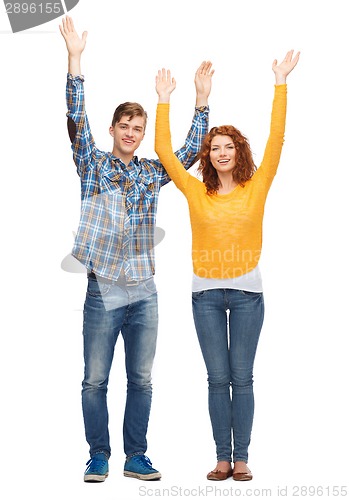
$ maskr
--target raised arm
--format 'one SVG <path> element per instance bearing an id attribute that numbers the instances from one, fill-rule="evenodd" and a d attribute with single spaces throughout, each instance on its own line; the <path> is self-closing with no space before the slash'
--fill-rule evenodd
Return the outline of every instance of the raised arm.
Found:
<path id="1" fill-rule="evenodd" d="M 169 70 L 162 69 L 158 71 L 156 78 L 156 90 L 158 94 L 158 102 L 156 118 L 155 141 L 155 150 L 159 157 L 161 163 L 170 177 L 175 183 L 180 190 L 184 191 L 190 175 L 185 169 L 182 164 L 174 153 L 172 147 L 169 120 L 169 110 L 170 96 L 177 85 Z"/>
<path id="2" fill-rule="evenodd" d="M 272 66 L 275 76 L 275 85 L 279 85 L 286 84 L 286 80 L 288 75 L 294 68 L 297 64 L 300 56 L 300 51 L 293 57 L 294 50 L 290 50 L 286 55 L 283 61 L 278 64 L 276 58 L 273 62 Z"/>
<path id="3" fill-rule="evenodd" d="M 271 117 L 270 132 L 268 140 L 261 165 L 256 174 L 264 174 L 268 179 L 268 184 L 270 185 L 274 176 L 275 176 L 280 159 L 284 138 L 286 117 L 287 97 L 287 87 L 286 82 L 288 74 L 292 71 L 298 62 L 300 54 L 299 51 L 294 58 L 292 49 L 286 55 L 283 61 L 278 64 L 276 58 L 273 62 L 272 66 L 275 76 L 275 89 Z"/>
<path id="4" fill-rule="evenodd" d="M 212 63 L 209 61 L 203 61 L 197 70 L 195 74 L 195 79 L 194 79 L 196 91 L 196 107 L 202 107 L 208 106 L 208 98 L 210 94 L 212 85 L 212 78 L 214 71 L 212 68 Z"/>
<path id="5" fill-rule="evenodd" d="M 208 99 L 211 89 L 213 71 L 212 68 L 212 63 L 204 60 L 196 71 L 194 80 L 196 92 L 196 97 L 195 110 L 191 127 L 187 135 L 184 145 L 174 153 L 186 169 L 190 168 L 196 161 L 198 153 L 200 152 L 202 142 L 204 137 L 207 133 L 209 124 L 209 114 Z"/>
<path id="6" fill-rule="evenodd" d="M 196 91 L 196 100 L 195 111 L 191 126 L 186 138 L 184 146 L 174 153 L 185 169 L 190 168 L 196 161 L 201 148 L 202 142 L 204 137 L 208 131 L 208 122 L 209 114 L 208 99 L 211 89 L 211 83 L 213 72 L 211 62 L 204 61 L 196 71 L 194 80 Z M 159 87 L 159 91 L 162 92 L 160 105 L 165 104 L 169 105 L 169 98 L 171 92 L 167 93 L 169 89 L 165 90 L 164 84 L 167 77 L 167 71 L 163 69 L 159 71 L 156 80 L 157 92 Z M 162 181 L 162 186 L 170 180 L 166 172 Z M 156 161 L 160 174 L 163 167 L 160 160 Z M 171 79 L 165 82 L 175 86 L 175 81 Z"/>
<path id="7" fill-rule="evenodd" d="M 94 140 L 90 130 L 87 116 L 85 110 L 84 85 L 83 87 L 84 78 L 81 74 L 81 56 L 86 44 L 87 32 L 83 32 L 81 39 L 75 30 L 72 18 L 66 16 L 59 28 L 62 35 L 66 43 L 68 54 L 68 72 L 66 89 L 66 93 L 68 125 L 69 136 L 72 143 L 73 156 L 79 175 L 91 164 L 91 159 L 95 146 Z"/>
<path id="8" fill-rule="evenodd" d="M 72 76 L 76 76 L 81 75 L 81 57 L 86 45 L 87 33 L 88 32 L 84 31 L 81 38 L 78 35 L 74 27 L 73 21 L 71 17 L 67 16 L 62 19 L 62 25 L 59 26 L 60 31 L 66 43 L 67 48 L 68 52 L 68 71 Z"/>

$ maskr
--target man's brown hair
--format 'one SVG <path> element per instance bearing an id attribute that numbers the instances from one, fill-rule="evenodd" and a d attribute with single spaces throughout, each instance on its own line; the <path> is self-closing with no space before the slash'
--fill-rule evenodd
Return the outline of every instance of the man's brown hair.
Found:
<path id="1" fill-rule="evenodd" d="M 143 107 L 139 104 L 134 102 L 126 102 L 119 105 L 116 109 L 113 116 L 112 123 L 112 127 L 121 120 L 122 116 L 127 116 L 131 119 L 136 116 L 140 116 L 144 118 L 145 123 L 143 128 L 145 129 L 147 121 L 147 114 Z"/>

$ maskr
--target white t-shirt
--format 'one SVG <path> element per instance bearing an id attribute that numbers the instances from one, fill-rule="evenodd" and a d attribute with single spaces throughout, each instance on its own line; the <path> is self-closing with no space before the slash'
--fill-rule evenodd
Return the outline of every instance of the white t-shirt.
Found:
<path id="1" fill-rule="evenodd" d="M 236 289 L 254 292 L 263 292 L 261 275 L 258 264 L 252 271 L 236 278 L 223 279 L 205 278 L 198 277 L 197 275 L 193 274 L 192 285 L 192 291 L 196 292 L 209 289 L 224 288 Z"/>

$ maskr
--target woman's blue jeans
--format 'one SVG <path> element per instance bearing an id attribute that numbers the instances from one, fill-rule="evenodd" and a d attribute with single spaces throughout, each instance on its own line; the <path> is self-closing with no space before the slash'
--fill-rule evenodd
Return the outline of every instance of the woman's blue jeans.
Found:
<path id="1" fill-rule="evenodd" d="M 156 347 L 158 315 L 156 287 L 152 278 L 134 286 L 122 286 L 106 283 L 89 276 L 84 311 L 83 329 L 85 374 L 82 386 L 82 402 L 86 439 L 90 446 L 90 457 L 101 451 L 109 457 L 111 452 L 108 427 L 107 393 L 109 376 L 113 358 L 115 345 L 120 332 L 124 341 L 126 374 L 127 378 L 127 394 L 123 428 L 124 450 L 127 457 L 145 453 L 147 446 L 146 436 L 151 405 L 152 394 L 151 373 Z"/>
<path id="2" fill-rule="evenodd" d="M 264 316 L 264 303 L 263 294 L 232 289 L 211 289 L 192 293 L 192 300 L 194 321 L 208 376 L 209 408 L 218 461 L 234 461 L 248 461 L 248 447 L 250 443 L 254 410 L 253 379 L 253 368 L 256 351 Z M 234 446 L 232 454 L 232 434 Z"/>

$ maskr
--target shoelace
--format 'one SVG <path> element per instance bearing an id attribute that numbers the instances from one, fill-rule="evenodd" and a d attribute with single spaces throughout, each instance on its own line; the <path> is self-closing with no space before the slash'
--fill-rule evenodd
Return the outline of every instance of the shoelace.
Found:
<path id="1" fill-rule="evenodd" d="M 138 461 L 145 469 L 152 469 L 152 463 L 148 457 L 144 455 L 137 455 L 133 457 L 135 458 L 134 459 Z"/>
<path id="2" fill-rule="evenodd" d="M 96 473 L 101 473 L 105 464 L 105 462 L 106 461 L 93 458 L 86 463 L 87 466 L 89 466 L 89 472 Z"/>

